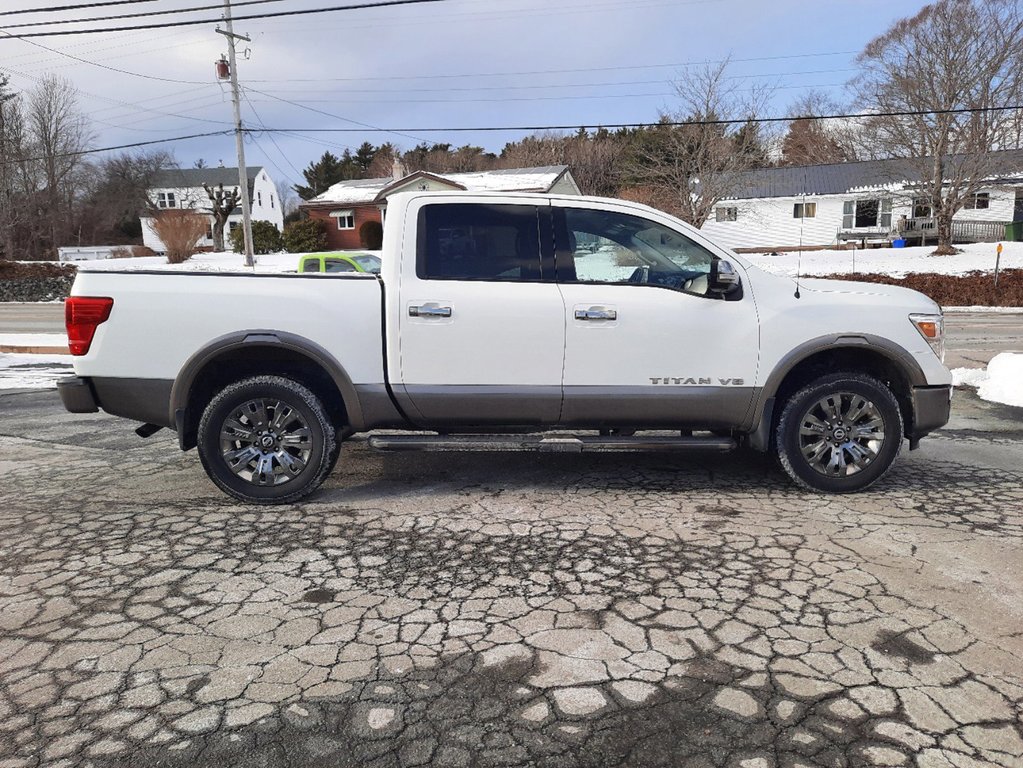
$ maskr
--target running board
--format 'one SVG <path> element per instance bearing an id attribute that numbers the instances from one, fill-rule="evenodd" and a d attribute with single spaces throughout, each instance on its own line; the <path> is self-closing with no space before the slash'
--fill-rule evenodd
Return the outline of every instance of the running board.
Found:
<path id="1" fill-rule="evenodd" d="M 734 439 L 714 436 L 702 437 L 639 437 L 567 436 L 503 435 L 490 436 L 480 435 L 388 435 L 369 437 L 368 446 L 379 451 L 529 451 L 574 453 L 587 452 L 659 452 L 706 451 L 729 452 L 737 446 Z"/>

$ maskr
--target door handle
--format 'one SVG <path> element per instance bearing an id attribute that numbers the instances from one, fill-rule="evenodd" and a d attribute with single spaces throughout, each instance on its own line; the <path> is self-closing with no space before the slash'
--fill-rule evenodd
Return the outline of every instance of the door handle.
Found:
<path id="1" fill-rule="evenodd" d="M 575 320 L 586 321 L 613 321 L 617 320 L 617 310 L 598 307 L 592 307 L 589 309 L 576 309 L 574 314 Z"/>
<path id="2" fill-rule="evenodd" d="M 410 317 L 431 317 L 448 318 L 452 316 L 452 311 L 451 307 L 443 307 L 433 303 L 428 303 L 420 306 L 410 305 L 408 309 L 408 313 Z"/>

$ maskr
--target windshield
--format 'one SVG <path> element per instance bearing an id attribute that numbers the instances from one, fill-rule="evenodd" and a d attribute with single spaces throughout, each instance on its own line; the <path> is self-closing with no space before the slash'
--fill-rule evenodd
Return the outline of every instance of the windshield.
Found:
<path id="1" fill-rule="evenodd" d="M 381 270 L 382 261 L 379 257 L 369 254 L 358 254 L 351 257 L 363 270 L 370 273 L 379 274 Z"/>

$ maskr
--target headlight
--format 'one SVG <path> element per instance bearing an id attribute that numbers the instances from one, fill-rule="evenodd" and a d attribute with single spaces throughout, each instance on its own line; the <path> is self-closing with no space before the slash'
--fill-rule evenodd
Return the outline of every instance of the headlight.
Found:
<path id="1" fill-rule="evenodd" d="M 944 320 L 942 314 L 910 314 L 909 319 L 927 342 L 939 359 L 944 363 Z"/>

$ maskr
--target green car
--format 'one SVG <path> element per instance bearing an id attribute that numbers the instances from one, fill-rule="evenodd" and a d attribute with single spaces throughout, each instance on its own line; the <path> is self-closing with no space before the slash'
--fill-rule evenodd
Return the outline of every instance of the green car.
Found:
<path id="1" fill-rule="evenodd" d="M 305 255 L 300 258 L 298 266 L 298 273 L 338 273 L 353 272 L 379 274 L 381 269 L 381 259 L 373 254 L 360 252 L 337 252 L 333 253 L 320 253 Z"/>

